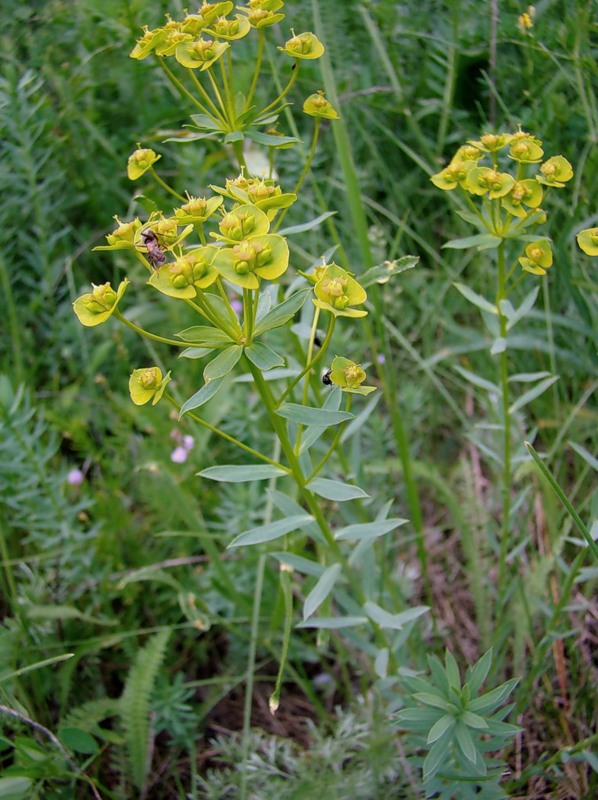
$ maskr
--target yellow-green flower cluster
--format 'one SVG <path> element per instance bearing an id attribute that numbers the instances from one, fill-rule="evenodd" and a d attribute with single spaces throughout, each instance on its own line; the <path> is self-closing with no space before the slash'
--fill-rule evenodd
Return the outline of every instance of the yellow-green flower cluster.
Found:
<path id="1" fill-rule="evenodd" d="M 529 241 L 529 225 L 537 225 L 545 221 L 546 215 L 541 208 L 547 189 L 564 187 L 573 176 L 572 166 L 564 156 L 560 155 L 545 158 L 541 140 L 520 129 L 514 133 L 487 133 L 459 148 L 447 166 L 430 178 L 436 187 L 446 191 L 459 190 L 470 196 L 481 200 L 483 210 L 478 213 L 482 238 L 486 233 L 495 241 L 506 236 L 516 238 L 517 230 L 526 231 L 522 241 Z M 524 271 L 543 276 L 552 263 L 552 254 L 548 240 L 540 238 L 525 247 L 525 254 L 518 259 Z"/>
<path id="2" fill-rule="evenodd" d="M 328 382 L 341 387 L 341 391 L 354 394 L 367 395 L 376 390 L 376 386 L 363 386 L 367 376 L 365 371 L 361 366 L 350 360 L 344 357 L 336 356 L 332 362 L 330 371 L 327 374 Z"/>

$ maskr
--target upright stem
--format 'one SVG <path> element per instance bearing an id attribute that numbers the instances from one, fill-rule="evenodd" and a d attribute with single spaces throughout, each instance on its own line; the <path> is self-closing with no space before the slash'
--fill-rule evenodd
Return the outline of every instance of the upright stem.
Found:
<path id="1" fill-rule="evenodd" d="M 509 407 L 508 360 L 508 351 L 506 346 L 499 355 L 499 362 L 503 431 L 503 458 L 501 535 L 498 580 L 499 596 L 504 588 L 506 567 L 506 560 L 510 542 L 511 480 L 511 421 Z M 500 331 L 500 335 L 506 342 L 507 334 L 507 319 L 501 311 L 500 301 L 505 300 L 507 296 L 506 289 L 505 248 L 504 241 L 498 246 L 497 265 L 498 283 L 496 301 L 498 311 Z"/>

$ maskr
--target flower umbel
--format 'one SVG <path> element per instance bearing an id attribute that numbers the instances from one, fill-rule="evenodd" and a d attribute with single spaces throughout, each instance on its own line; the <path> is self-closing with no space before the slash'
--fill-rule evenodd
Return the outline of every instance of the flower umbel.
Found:
<path id="1" fill-rule="evenodd" d="M 331 369 L 328 375 L 330 382 L 340 387 L 343 392 L 365 395 L 375 391 L 376 387 L 372 386 L 362 386 L 367 377 L 364 369 L 353 361 L 336 355 L 332 362 Z"/>
<path id="2" fill-rule="evenodd" d="M 342 268 L 334 263 L 326 266 L 315 286 L 314 292 L 317 298 L 312 301 L 316 307 L 330 312 L 337 316 L 343 316 L 356 318 L 366 316 L 367 311 L 351 307 L 363 304 L 367 298 L 367 294 L 363 287 Z"/>
<path id="3" fill-rule="evenodd" d="M 528 245 L 525 249 L 525 256 L 520 257 L 518 260 L 524 270 L 533 274 L 542 275 L 546 274 L 546 270 L 552 265 L 553 261 L 552 251 L 549 242 L 545 240 L 541 240 Z"/>

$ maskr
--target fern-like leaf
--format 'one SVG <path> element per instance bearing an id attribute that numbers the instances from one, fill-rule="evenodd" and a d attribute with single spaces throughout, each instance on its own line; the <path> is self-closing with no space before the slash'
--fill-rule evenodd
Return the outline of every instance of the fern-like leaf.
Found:
<path id="1" fill-rule="evenodd" d="M 171 630 L 167 629 L 155 635 L 137 655 L 134 663 L 130 670 L 121 699 L 121 712 L 131 772 L 132 781 L 139 790 L 143 791 L 150 766 L 150 740 L 149 707 L 150 698 L 165 651 Z"/>

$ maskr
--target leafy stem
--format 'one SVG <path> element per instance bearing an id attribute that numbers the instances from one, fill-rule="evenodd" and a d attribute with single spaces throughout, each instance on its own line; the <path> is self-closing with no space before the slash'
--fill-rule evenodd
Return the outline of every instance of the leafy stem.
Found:
<path id="1" fill-rule="evenodd" d="M 121 322 L 127 327 L 134 331 L 143 337 L 172 346 L 185 348 L 189 347 L 189 343 L 174 340 L 157 335 L 150 332 L 133 323 L 125 317 L 117 309 L 113 312 L 113 316 Z"/>

